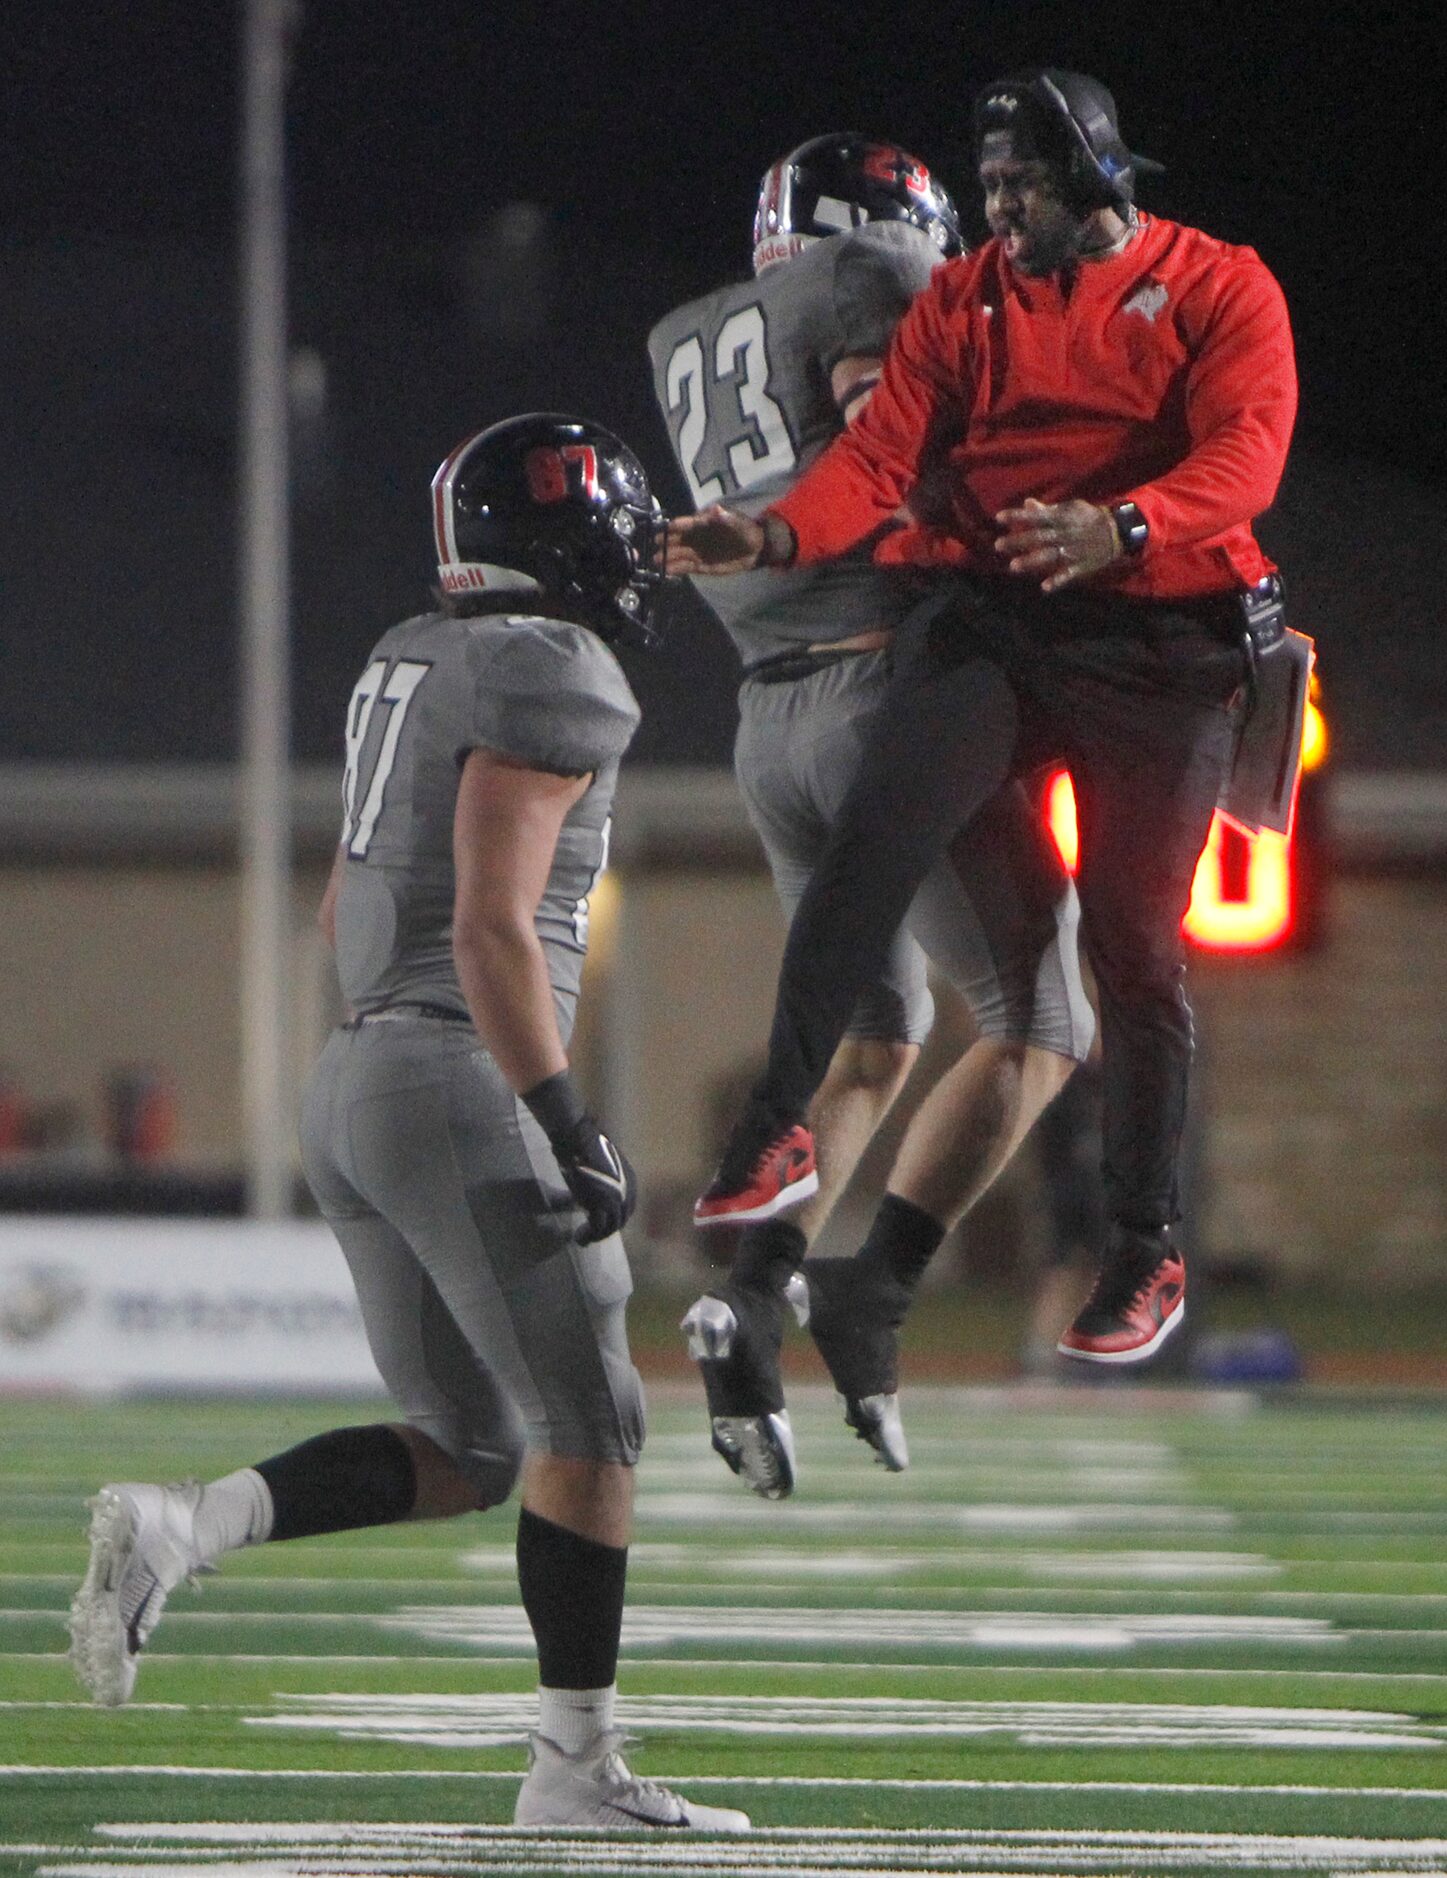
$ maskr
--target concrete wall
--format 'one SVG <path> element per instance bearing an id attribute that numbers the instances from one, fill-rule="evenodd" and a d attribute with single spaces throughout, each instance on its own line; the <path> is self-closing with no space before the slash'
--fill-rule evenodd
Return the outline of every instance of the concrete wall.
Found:
<path id="1" fill-rule="evenodd" d="M 1391 877 L 1337 880 L 1331 890 L 1327 943 L 1308 956 L 1253 967 L 1201 960 L 1193 972 L 1208 1117 L 1209 1225 L 1215 1246 L 1270 1254 L 1287 1272 L 1335 1281 L 1389 1283 L 1447 1273 L 1447 977 L 1442 967 L 1447 881 Z"/>
<path id="2" fill-rule="evenodd" d="M 1291 1275 L 1397 1285 L 1447 1269 L 1444 1199 L 1447 980 L 1436 965 L 1447 916 L 1447 878 L 1380 876 L 1339 880 L 1333 887 L 1326 945 L 1311 956 L 1235 963 L 1199 958 L 1192 965 L 1208 1116 L 1207 1201 L 1199 1232 L 1216 1250 L 1259 1254 Z M 107 1065 L 141 1060 L 163 1064 L 176 1092 L 180 1125 L 177 1159 L 195 1168 L 224 1169 L 239 1162 L 236 875 L 231 865 L 145 863 L 0 867 L 0 1067 L 33 1099 L 78 1101 L 98 1128 L 101 1078 Z M 735 1096 L 756 1067 L 766 1031 L 783 928 L 763 871 L 742 861 L 706 869 L 677 860 L 619 867 L 595 902 L 594 945 L 574 1055 L 585 1083 L 649 1178 L 644 1228 L 665 1241 L 687 1235 L 687 1202 L 710 1167 Z M 295 1066 L 298 1083 L 335 1009 L 329 961 L 310 922 L 324 870 L 307 866 L 296 880 Z M 968 1020 L 945 1002 L 920 1081 L 937 1072 L 969 1035 Z M 1006 1183 L 1003 1197 L 1028 1238 L 1029 1167 Z"/>
<path id="3" fill-rule="evenodd" d="M 176 1160 L 207 1171 L 240 1165 L 239 899 L 236 869 L 222 864 L 74 864 L 0 867 L 0 982 L 6 993 L 0 1017 L 0 1069 L 25 1099 L 42 1104 L 75 1103 L 91 1137 L 102 1132 L 102 1081 L 114 1065 L 159 1064 L 174 1092 L 179 1126 Z M 326 878 L 322 869 L 301 870 L 295 888 L 294 1040 L 298 1082 L 333 1009 L 330 967 L 311 917 Z"/>

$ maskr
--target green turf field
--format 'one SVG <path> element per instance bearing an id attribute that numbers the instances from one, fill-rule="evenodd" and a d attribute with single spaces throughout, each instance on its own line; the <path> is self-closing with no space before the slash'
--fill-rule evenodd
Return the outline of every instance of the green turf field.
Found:
<path id="1" fill-rule="evenodd" d="M 511 1514 L 260 1548 L 170 1603 L 128 1709 L 101 1712 L 81 1701 L 65 1660 L 64 1612 L 83 1563 L 84 1494 L 105 1478 L 205 1477 L 346 1419 L 377 1419 L 377 1405 L 0 1403 L 0 1873 L 115 1875 L 606 1873 L 734 1874 L 1053 1873 L 1447 1873 L 1447 1406 L 1288 1402 L 1154 1390 L 916 1391 L 906 1402 L 915 1466 L 900 1478 L 871 1467 L 820 1390 L 795 1393 L 801 1488 L 786 1506 L 756 1501 L 710 1455 L 692 1390 L 654 1390 L 620 1681 L 637 1769 L 752 1813 L 757 1832 L 744 1841 L 518 1833 L 509 1827 L 533 1685 L 528 1640 L 511 1577 Z"/>

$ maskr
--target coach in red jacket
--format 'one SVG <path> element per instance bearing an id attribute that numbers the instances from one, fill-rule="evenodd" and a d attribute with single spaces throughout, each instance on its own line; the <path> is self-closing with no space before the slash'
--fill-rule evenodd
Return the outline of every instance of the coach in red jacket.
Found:
<path id="1" fill-rule="evenodd" d="M 876 559 L 955 572 L 896 640 L 896 684 L 852 801 L 790 930 L 767 1069 L 709 1192 L 739 1192 L 741 1209 L 786 1200 L 788 1164 L 772 1150 L 802 1118 L 854 1003 L 931 860 L 1008 776 L 1050 757 L 1069 763 L 1080 810 L 1082 925 L 1100 993 L 1105 1079 L 1105 1182 L 1112 1223 L 1099 1284 L 1060 1347 L 1068 1354 L 1117 1364 L 1149 1357 L 1182 1319 L 1185 1271 L 1169 1230 L 1177 1214 L 1175 1169 L 1192 1044 L 1180 929 L 1196 863 L 1229 762 L 1247 664 L 1244 631 L 1271 611 L 1279 590 L 1250 523 L 1274 499 L 1297 404 L 1292 344 L 1282 292 L 1256 254 L 1134 208 L 1135 174 L 1152 166 L 1123 145 L 1109 91 L 1086 76 L 1044 68 L 988 85 L 976 100 L 977 157 L 992 240 L 939 269 L 901 322 L 866 411 L 760 521 L 718 509 L 672 524 L 669 572 L 708 572 L 830 558 L 872 537 Z M 976 860 L 971 895 L 991 892 L 988 864 Z"/>

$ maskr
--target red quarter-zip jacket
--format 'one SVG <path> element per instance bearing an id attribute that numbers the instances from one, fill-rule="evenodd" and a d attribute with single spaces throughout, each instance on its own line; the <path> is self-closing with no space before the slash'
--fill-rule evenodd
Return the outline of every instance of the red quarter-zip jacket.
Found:
<path id="1" fill-rule="evenodd" d="M 831 558 L 878 529 L 877 561 L 952 564 L 1003 577 L 994 514 L 1029 498 L 1137 503 L 1150 528 L 1147 548 L 1082 584 L 1140 599 L 1169 600 L 1236 590 L 1272 571 L 1249 525 L 1275 498 L 1298 401 L 1292 341 L 1283 293 L 1256 253 L 1170 221 L 1142 216 L 1137 234 L 1119 255 L 1039 279 L 1013 270 L 996 240 L 938 269 L 898 326 L 879 384 L 861 416 L 774 507 L 796 533 L 800 563 Z M 898 525 L 900 506 L 913 492 L 916 520 Z"/>

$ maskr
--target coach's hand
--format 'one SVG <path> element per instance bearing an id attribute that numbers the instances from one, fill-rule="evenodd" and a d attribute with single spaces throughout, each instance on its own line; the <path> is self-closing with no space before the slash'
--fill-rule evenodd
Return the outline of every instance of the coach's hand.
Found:
<path id="1" fill-rule="evenodd" d="M 591 1245 L 621 1230 L 637 1206 L 638 1184 L 632 1165 L 587 1110 L 569 1072 L 564 1070 L 522 1094 L 522 1098 L 547 1134 L 565 1184 L 585 1216 L 585 1226 L 577 1235 L 578 1244 Z"/>
<path id="2" fill-rule="evenodd" d="M 1022 507 L 1000 510 L 995 517 L 1003 532 L 996 538 L 995 551 L 1007 560 L 1010 573 L 1037 579 L 1043 592 L 1052 592 L 1111 565 L 1124 554 L 1114 520 L 1107 507 L 1078 499 L 1050 505 L 1029 497 Z"/>
<path id="3" fill-rule="evenodd" d="M 718 576 L 750 571 L 759 566 L 786 566 L 793 560 L 794 546 L 792 532 L 780 517 L 768 516 L 763 522 L 720 505 L 712 505 L 695 515 L 673 518 L 668 523 L 662 570 L 669 576 L 705 575 Z"/>

